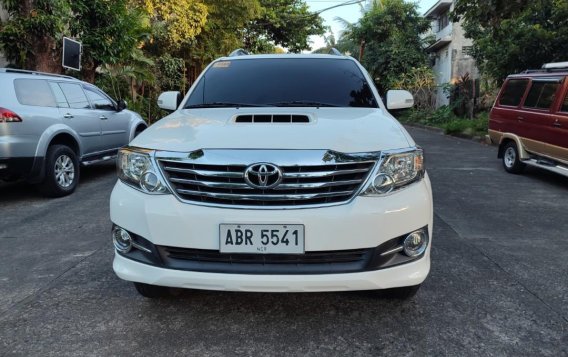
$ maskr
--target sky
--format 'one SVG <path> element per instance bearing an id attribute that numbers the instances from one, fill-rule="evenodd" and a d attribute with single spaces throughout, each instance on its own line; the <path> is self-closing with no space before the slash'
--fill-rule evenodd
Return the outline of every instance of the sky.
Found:
<path id="1" fill-rule="evenodd" d="M 356 22 L 361 16 L 360 6 L 356 4 L 338 7 L 324 12 L 319 15 L 324 19 L 324 24 L 331 27 L 331 29 L 336 39 L 338 38 L 343 28 L 342 24 L 334 20 L 336 17 L 340 17 L 352 23 Z M 312 11 L 319 11 L 329 7 L 344 3 L 348 0 L 305 0 Z M 418 0 L 416 1 L 419 5 L 420 11 L 422 14 L 438 1 L 436 0 Z M 326 46 L 322 36 L 313 36 L 309 39 L 312 41 L 312 50 Z M 363 4 L 367 3 L 368 0 L 364 0 Z"/>

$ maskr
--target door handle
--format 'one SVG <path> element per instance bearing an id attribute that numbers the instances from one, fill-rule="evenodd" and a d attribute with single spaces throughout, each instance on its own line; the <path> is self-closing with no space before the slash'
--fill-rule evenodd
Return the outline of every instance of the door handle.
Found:
<path id="1" fill-rule="evenodd" d="M 106 116 L 102 115 L 98 118 L 101 120 L 107 120 L 108 118 Z"/>
<path id="2" fill-rule="evenodd" d="M 518 116 L 517 118 L 519 121 L 523 121 L 526 119 L 522 116 Z"/>
<path id="3" fill-rule="evenodd" d="M 553 125 L 555 127 L 561 127 L 563 126 L 558 120 L 554 122 Z"/>
<path id="4" fill-rule="evenodd" d="M 70 119 L 75 117 L 71 114 L 69 113 L 67 113 L 63 116 L 65 119 Z"/>

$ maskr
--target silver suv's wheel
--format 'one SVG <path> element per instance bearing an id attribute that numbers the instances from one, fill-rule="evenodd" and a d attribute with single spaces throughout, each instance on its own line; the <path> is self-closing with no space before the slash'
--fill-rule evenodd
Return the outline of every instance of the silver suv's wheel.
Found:
<path id="1" fill-rule="evenodd" d="M 79 177 L 79 165 L 77 157 L 74 151 L 70 148 L 64 145 L 53 145 L 48 148 L 45 160 L 45 177 L 43 182 L 38 185 L 39 190 L 44 194 L 51 197 L 61 197 L 72 193 L 75 189 L 78 183 Z"/>
<path id="2" fill-rule="evenodd" d="M 525 164 L 521 162 L 519 156 L 519 152 L 516 143 L 512 141 L 507 142 L 503 148 L 503 155 L 502 159 L 503 165 L 506 171 L 510 173 L 517 174 L 522 173 L 523 169 L 524 171 Z"/>
<path id="3" fill-rule="evenodd" d="M 75 167 L 70 157 L 66 154 L 62 154 L 56 159 L 55 166 L 55 177 L 58 184 L 60 186 L 63 188 L 68 188 L 73 184 L 75 175 Z"/>

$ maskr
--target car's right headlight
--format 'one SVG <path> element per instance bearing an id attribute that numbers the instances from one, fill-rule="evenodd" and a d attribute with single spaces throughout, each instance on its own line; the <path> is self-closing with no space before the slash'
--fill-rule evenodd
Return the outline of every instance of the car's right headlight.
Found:
<path id="1" fill-rule="evenodd" d="M 414 148 L 406 151 L 396 151 L 384 152 L 379 166 L 371 177 L 368 185 L 361 195 L 365 196 L 382 195 L 387 194 L 395 190 L 402 188 L 423 178 L 425 172 L 423 154 L 422 148 Z"/>
<path id="2" fill-rule="evenodd" d="M 165 183 L 164 183 L 158 170 L 152 159 L 152 150 L 136 148 L 124 148 L 119 150 L 117 160 L 117 167 L 119 179 L 134 188 L 150 194 L 165 194 L 170 192 Z"/>

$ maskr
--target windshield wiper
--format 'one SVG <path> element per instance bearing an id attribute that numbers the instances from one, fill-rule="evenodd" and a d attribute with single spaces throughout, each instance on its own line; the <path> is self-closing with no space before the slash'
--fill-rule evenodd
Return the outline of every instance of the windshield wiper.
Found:
<path id="1" fill-rule="evenodd" d="M 184 108 L 185 109 L 200 108 L 216 108 L 237 107 L 235 108 L 244 107 L 264 107 L 268 105 L 257 104 L 247 103 L 242 103 L 220 102 L 212 102 L 210 103 L 206 103 L 189 105 Z"/>
<path id="2" fill-rule="evenodd" d="M 339 106 L 335 104 L 313 101 L 305 101 L 295 100 L 293 101 L 286 101 L 274 103 L 270 103 L 269 105 L 280 107 L 339 107 Z"/>

